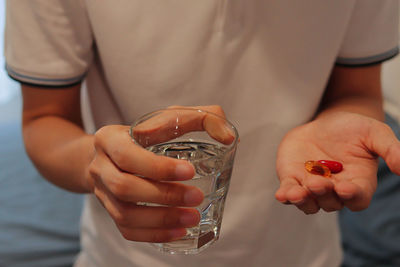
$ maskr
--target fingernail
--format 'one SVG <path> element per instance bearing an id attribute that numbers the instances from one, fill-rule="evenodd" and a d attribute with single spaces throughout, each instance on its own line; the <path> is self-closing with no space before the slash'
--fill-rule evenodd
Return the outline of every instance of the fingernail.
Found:
<path id="1" fill-rule="evenodd" d="M 193 177 L 194 173 L 194 169 L 192 165 L 187 163 L 180 163 L 182 164 L 178 164 L 175 169 L 176 178 L 180 180 L 185 180 L 190 179 Z"/>
<path id="2" fill-rule="evenodd" d="M 223 141 L 224 144 L 229 145 L 234 141 L 235 137 L 234 133 L 233 133 L 232 129 L 228 128 L 224 128 Z"/>
<path id="3" fill-rule="evenodd" d="M 304 203 L 305 203 L 305 199 L 300 199 L 296 200 L 291 200 L 290 202 L 296 205 L 300 205 Z"/>
<path id="4" fill-rule="evenodd" d="M 191 227 L 197 225 L 199 222 L 199 216 L 195 214 L 191 213 L 184 213 L 184 214 L 180 216 L 180 222 L 183 226 L 187 227 Z"/>
<path id="5" fill-rule="evenodd" d="M 200 204 L 201 203 L 203 199 L 203 195 L 201 191 L 196 188 L 190 188 L 184 195 L 184 203 L 189 206 L 196 206 Z"/>
<path id="6" fill-rule="evenodd" d="M 176 228 L 178 229 L 173 229 L 169 230 L 169 236 L 172 238 L 170 239 L 176 240 L 174 239 L 179 239 L 186 235 L 187 233 L 186 229 L 182 228 Z"/>

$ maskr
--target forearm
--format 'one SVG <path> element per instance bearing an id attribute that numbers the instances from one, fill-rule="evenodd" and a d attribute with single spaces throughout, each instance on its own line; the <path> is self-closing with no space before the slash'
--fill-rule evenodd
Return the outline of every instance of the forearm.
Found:
<path id="1" fill-rule="evenodd" d="M 46 88 L 34 87 L 22 84 L 21 88 L 23 97 L 23 116 L 22 120 L 23 128 L 23 134 L 26 150 L 28 154 L 39 171 L 44 177 L 56 185 L 68 190 L 76 192 L 90 192 L 91 188 L 88 170 L 89 163 L 93 160 L 94 152 L 93 137 L 85 133 L 82 128 L 82 123 L 80 105 L 80 84 L 75 85 L 67 88 Z"/>
<path id="2" fill-rule="evenodd" d="M 48 180 L 58 186 L 70 191 L 83 193 L 90 192 L 91 188 L 87 167 L 93 158 L 94 153 L 93 142 L 93 136 L 86 134 L 78 125 L 57 116 L 44 116 L 23 124 L 23 133 L 25 145 L 28 154 L 41 174 Z"/>
<path id="3" fill-rule="evenodd" d="M 325 93 L 321 102 L 321 105 L 317 114 L 317 118 L 335 112 L 345 111 L 367 116 L 379 120 L 383 120 L 384 116 L 382 100 L 381 85 L 380 73 L 381 69 L 380 65 L 370 67 L 354 68 L 347 68 L 335 67 L 333 71 Z"/>

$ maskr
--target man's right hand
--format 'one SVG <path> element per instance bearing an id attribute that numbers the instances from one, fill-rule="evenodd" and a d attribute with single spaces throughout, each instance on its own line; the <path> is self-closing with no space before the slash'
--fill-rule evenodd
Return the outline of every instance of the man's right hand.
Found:
<path id="1" fill-rule="evenodd" d="M 178 182 L 190 179 L 196 174 L 194 168 L 188 161 L 171 158 L 154 154 L 137 144 L 131 139 L 128 126 L 113 125 L 101 128 L 94 136 L 95 155 L 89 166 L 89 184 L 95 194 L 116 224 L 122 235 L 128 240 L 152 242 L 166 242 L 181 238 L 186 232 L 185 228 L 197 226 L 200 220 L 200 214 L 194 207 L 200 205 L 204 197 L 202 192 L 196 187 L 182 184 Z M 210 136 L 219 141 L 228 144 L 234 142 L 234 134 L 225 122 L 223 110 L 218 106 L 180 107 L 185 109 L 177 111 L 178 106 L 170 106 L 167 112 L 163 112 L 135 128 L 132 133 L 135 136 L 148 135 L 152 136 L 151 140 L 165 141 L 176 138 L 176 134 L 169 135 L 171 125 L 176 126 L 176 113 L 179 112 L 180 123 L 179 134 L 192 131 L 206 131 Z M 219 116 L 212 116 L 204 112 L 187 112 L 190 108 L 206 110 Z M 144 205 L 140 203 L 153 203 L 159 205 Z M 173 118 L 174 124 L 170 123 Z"/>
<path id="2" fill-rule="evenodd" d="M 194 167 L 187 161 L 156 155 L 135 144 L 131 139 L 128 126 L 115 125 L 104 127 L 98 130 L 94 137 L 95 155 L 89 166 L 90 182 L 93 192 L 111 216 L 124 238 L 134 241 L 157 242 L 166 242 L 178 239 L 186 234 L 185 228 L 192 227 L 199 223 L 200 215 L 196 209 L 184 207 L 196 207 L 203 201 L 203 193 L 196 187 L 185 185 L 174 181 L 190 180 L 194 175 Z M 141 202 L 145 202 L 166 205 L 172 207 L 154 206 L 147 206 L 136 204 Z"/>
<path id="3" fill-rule="evenodd" d="M 198 211 L 193 208 L 202 202 L 203 194 L 199 189 L 174 182 L 189 179 L 194 175 L 194 170 L 190 162 L 158 156 L 134 144 L 129 135 L 127 126 L 109 126 L 101 128 L 95 135 L 88 135 L 83 131 L 82 126 L 80 108 L 80 84 L 63 89 L 57 88 L 45 88 L 22 85 L 23 101 L 23 134 L 26 150 L 38 170 L 47 180 L 64 189 L 81 193 L 94 193 L 114 220 L 122 235 L 128 240 L 152 242 L 166 242 L 185 236 L 185 228 L 197 225 L 200 219 Z M 172 207 L 150 207 L 137 205 L 138 202 L 151 202 Z"/>
<path id="4" fill-rule="evenodd" d="M 113 219 L 121 233 L 127 240 L 151 242 L 166 242 L 180 238 L 186 234 L 186 228 L 198 225 L 201 214 L 194 208 L 203 201 L 203 194 L 199 189 L 177 182 L 193 178 L 194 168 L 189 162 L 156 155 L 135 144 L 128 133 L 129 126 L 107 126 L 102 128 L 94 135 L 86 134 L 82 128 L 80 105 L 80 84 L 63 89 L 34 87 L 22 84 L 23 102 L 23 134 L 26 150 L 38 170 L 47 180 L 64 189 L 81 193 L 94 193 Z M 199 116 L 202 128 L 216 139 L 227 143 L 232 142 L 232 132 L 219 126 L 220 120 L 215 121 Z M 220 106 L 197 107 L 217 114 L 224 118 L 224 113 Z M 156 207 L 138 205 L 139 201 L 165 205 Z"/>

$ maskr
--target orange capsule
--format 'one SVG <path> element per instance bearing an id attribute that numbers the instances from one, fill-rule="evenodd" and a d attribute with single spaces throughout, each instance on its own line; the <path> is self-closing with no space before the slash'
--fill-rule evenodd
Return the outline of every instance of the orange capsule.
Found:
<path id="1" fill-rule="evenodd" d="M 306 162 L 305 163 L 305 169 L 310 173 L 323 176 L 325 177 L 329 177 L 331 176 L 331 172 L 330 169 L 326 166 L 322 164 L 317 161 L 308 161 Z"/>

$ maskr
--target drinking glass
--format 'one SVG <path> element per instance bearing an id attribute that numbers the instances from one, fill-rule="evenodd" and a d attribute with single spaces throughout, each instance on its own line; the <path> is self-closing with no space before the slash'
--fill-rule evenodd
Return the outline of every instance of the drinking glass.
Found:
<path id="1" fill-rule="evenodd" d="M 152 243 L 158 250 L 172 254 L 195 254 L 205 249 L 219 239 L 225 200 L 227 195 L 238 141 L 238 133 L 234 125 L 224 118 L 213 113 L 194 108 L 168 108 L 170 109 L 159 110 L 146 114 L 138 119 L 130 128 L 130 135 L 136 144 L 156 154 L 189 161 L 195 167 L 195 174 L 192 179 L 178 182 L 198 187 L 204 194 L 204 200 L 197 208 L 201 216 L 200 222 L 197 226 L 187 229 L 187 234 L 181 240 L 165 243 Z M 160 206 L 155 203 L 139 203 L 143 205 Z"/>

